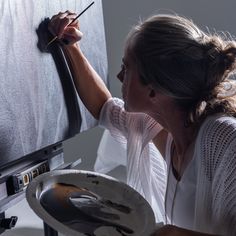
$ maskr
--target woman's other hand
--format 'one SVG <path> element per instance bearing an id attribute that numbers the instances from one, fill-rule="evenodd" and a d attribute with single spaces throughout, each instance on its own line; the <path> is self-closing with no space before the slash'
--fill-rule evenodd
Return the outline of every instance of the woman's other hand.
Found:
<path id="1" fill-rule="evenodd" d="M 152 233 L 151 236 L 218 236 L 214 234 L 214 235 L 202 233 L 177 227 L 178 226 L 170 225 L 166 225 L 160 228 L 159 228 Z"/>
<path id="2" fill-rule="evenodd" d="M 74 44 L 82 38 L 82 33 L 79 29 L 79 21 L 77 20 L 76 19 L 73 23 L 72 21 L 76 16 L 76 14 L 69 11 L 64 11 L 66 12 L 61 12 L 51 18 L 48 27 L 49 31 L 55 36 L 63 43 L 68 45 L 69 44 Z"/>
<path id="3" fill-rule="evenodd" d="M 178 234 L 178 228 L 176 226 L 170 225 L 166 225 L 162 227 L 157 229 L 158 230 L 154 230 L 156 231 L 152 233 L 151 236 L 178 236 L 181 234 Z"/>

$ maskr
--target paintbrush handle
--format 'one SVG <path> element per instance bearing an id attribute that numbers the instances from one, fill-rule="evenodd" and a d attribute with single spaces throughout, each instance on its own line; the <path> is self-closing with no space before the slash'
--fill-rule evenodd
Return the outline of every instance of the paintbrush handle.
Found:
<path id="1" fill-rule="evenodd" d="M 49 41 L 46 47 L 47 47 L 52 43 L 59 37 L 57 36 L 54 37 L 54 38 Z"/>
<path id="2" fill-rule="evenodd" d="M 94 1 L 90 4 L 80 13 L 71 21 L 69 25 L 70 25 L 74 22 L 86 11 L 87 11 L 87 9 L 91 7 L 94 3 Z"/>

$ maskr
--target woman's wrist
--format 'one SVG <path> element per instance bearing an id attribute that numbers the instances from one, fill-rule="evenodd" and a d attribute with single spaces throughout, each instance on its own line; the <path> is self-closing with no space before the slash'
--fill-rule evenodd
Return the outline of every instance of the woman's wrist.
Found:
<path id="1" fill-rule="evenodd" d="M 80 51 L 80 47 L 78 43 L 74 43 L 72 44 L 63 44 L 63 48 L 67 50 L 73 50 L 77 49 L 78 50 L 79 49 Z"/>
<path id="2" fill-rule="evenodd" d="M 65 45 L 64 43 L 63 47 L 63 51 L 70 57 L 74 55 L 74 54 L 78 54 L 79 53 L 81 55 L 83 55 L 80 47 L 78 43 L 74 43 L 74 44 Z"/>

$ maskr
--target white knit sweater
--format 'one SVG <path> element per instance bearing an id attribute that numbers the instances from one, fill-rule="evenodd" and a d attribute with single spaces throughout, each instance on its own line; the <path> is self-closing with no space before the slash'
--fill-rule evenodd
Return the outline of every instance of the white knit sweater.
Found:
<path id="1" fill-rule="evenodd" d="M 220 115 L 208 117 L 202 125 L 197 137 L 195 145 L 196 152 L 197 175 L 195 211 L 193 230 L 220 235 L 236 235 L 236 119 Z M 112 98 L 107 101 L 103 107 L 100 115 L 99 124 L 110 131 L 113 137 L 119 142 L 123 144 L 127 144 L 127 183 L 143 195 L 153 208 L 157 221 L 164 221 L 164 203 L 167 179 L 167 167 L 165 161 L 151 141 L 162 128 L 162 127 L 147 115 L 140 113 L 130 113 L 123 110 L 123 101 L 116 98 Z M 107 162 L 110 162 L 108 157 Z"/>

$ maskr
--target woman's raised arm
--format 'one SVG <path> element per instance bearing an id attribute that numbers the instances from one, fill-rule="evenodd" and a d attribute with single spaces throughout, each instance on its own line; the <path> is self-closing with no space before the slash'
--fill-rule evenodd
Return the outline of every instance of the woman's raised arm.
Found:
<path id="1" fill-rule="evenodd" d="M 53 35 L 58 36 L 58 38 L 62 43 L 63 50 L 67 59 L 73 76 L 76 89 L 83 103 L 93 116 L 97 119 L 99 118 L 100 111 L 103 105 L 111 96 L 111 95 L 105 84 L 98 74 L 93 68 L 82 52 L 77 42 L 82 38 L 82 33 L 77 29 L 79 28 L 78 21 L 76 21 L 71 24 L 70 23 L 75 15 L 67 11 L 67 12 L 56 15 L 51 18 L 49 25 L 49 29 Z"/>

